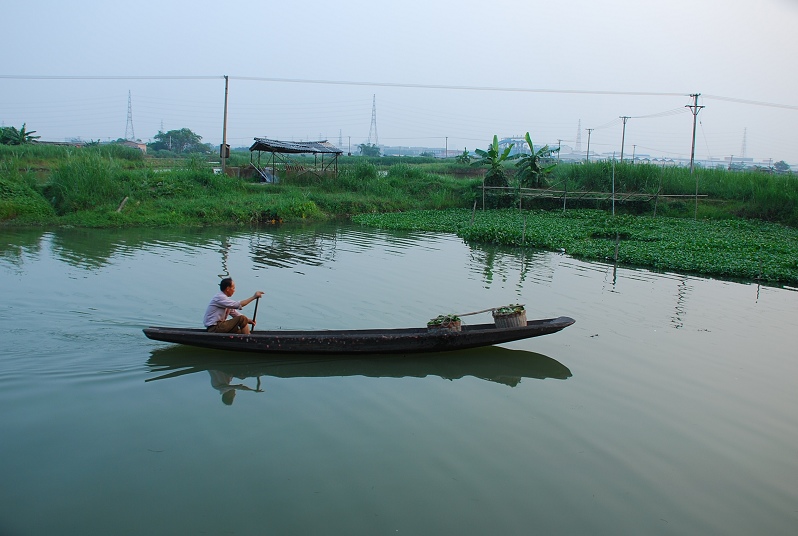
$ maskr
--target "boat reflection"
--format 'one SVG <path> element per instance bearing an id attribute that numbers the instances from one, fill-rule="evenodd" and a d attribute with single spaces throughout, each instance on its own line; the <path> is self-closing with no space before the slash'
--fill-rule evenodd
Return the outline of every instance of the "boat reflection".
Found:
<path id="1" fill-rule="evenodd" d="M 153 350 L 147 364 L 155 376 L 144 381 L 162 380 L 205 371 L 210 372 L 213 386 L 223 394 L 240 390 L 260 390 L 260 377 L 291 378 L 344 377 L 353 376 L 398 378 L 409 377 L 421 378 L 433 376 L 451 380 L 473 377 L 513 387 L 525 379 L 568 379 L 572 374 L 568 368 L 554 359 L 537 353 L 494 346 L 461 351 L 419 355 L 390 355 L 321 357 L 312 355 L 284 357 L 243 356 L 237 353 L 173 346 L 168 348 Z M 258 384 L 255 388 L 233 383 L 234 379 L 258 378 Z"/>

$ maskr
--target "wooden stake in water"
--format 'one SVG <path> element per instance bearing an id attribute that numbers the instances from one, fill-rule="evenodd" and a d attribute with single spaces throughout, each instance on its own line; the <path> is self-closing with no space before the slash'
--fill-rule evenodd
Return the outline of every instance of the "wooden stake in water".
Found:
<path id="1" fill-rule="evenodd" d="M 664 174 L 664 170 L 665 164 L 663 160 L 659 181 L 658 189 L 655 196 L 654 217 L 656 217 L 658 201 L 658 198 L 662 190 L 662 179 Z"/>

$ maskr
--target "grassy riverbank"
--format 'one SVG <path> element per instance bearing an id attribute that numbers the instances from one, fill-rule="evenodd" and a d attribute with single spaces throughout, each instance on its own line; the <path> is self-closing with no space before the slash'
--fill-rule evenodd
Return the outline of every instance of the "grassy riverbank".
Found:
<path id="1" fill-rule="evenodd" d="M 398 164 L 381 173 L 373 163 L 353 158 L 348 165 L 343 165 L 337 177 L 284 173 L 279 184 L 266 184 L 214 173 L 213 167 L 202 157 L 196 156 L 168 162 L 168 168 L 161 159 L 143 159 L 140 151 L 127 149 L 110 154 L 105 146 L 79 149 L 58 147 L 12 148 L 0 147 L 0 221 L 13 225 L 69 225 L 85 227 L 239 225 L 344 217 L 355 213 L 467 206 L 474 195 L 479 179 L 464 180 L 427 172 L 406 164 Z M 230 165 L 249 163 L 239 156 Z"/>
<path id="2" fill-rule="evenodd" d="M 611 217 L 609 200 L 574 199 L 574 192 L 609 192 L 612 188 L 612 163 L 562 164 L 546 180 L 546 188 L 571 192 L 564 212 L 561 199 L 520 199 L 509 167 L 510 189 L 489 192 L 484 199 L 487 211 L 478 210 L 471 225 L 472 207 L 483 203 L 482 171 L 467 165 L 433 159 L 342 157 L 337 177 L 282 172 L 279 184 L 268 184 L 214 173 L 213 165 L 203 156 L 164 159 L 145 157 L 137 150 L 114 145 L 77 148 L 28 145 L 12 147 L 0 146 L 0 221 L 5 225 L 95 227 L 245 225 L 351 217 L 363 224 L 456 233 L 470 241 L 559 250 L 583 259 L 615 260 L 616 236 L 620 237 L 617 262 L 659 269 L 791 284 L 798 284 L 798 182 L 794 176 L 717 170 L 690 170 L 640 165 L 615 165 L 615 192 L 687 196 L 616 204 L 618 216 Z M 249 165 L 249 154 L 234 153 L 228 165 L 244 169 Z M 298 161 L 312 168 L 313 158 Z M 703 198 L 695 201 L 696 183 Z"/>
<path id="3" fill-rule="evenodd" d="M 420 230 L 455 233 L 466 241 L 561 251 L 577 258 L 615 262 L 617 249 L 617 262 L 623 265 L 649 267 L 660 270 L 793 285 L 798 284 L 798 230 L 777 224 L 746 220 L 695 221 L 687 219 L 623 215 L 613 216 L 605 211 L 591 210 L 557 211 L 521 211 L 508 209 L 472 212 L 466 209 L 440 211 L 419 211 L 403 213 L 358 215 L 353 218 L 356 223 L 390 229 Z"/>
<path id="4" fill-rule="evenodd" d="M 261 184 L 252 179 L 241 179 L 215 174 L 207 155 L 160 158 L 146 157 L 138 150 L 112 144 L 78 148 L 30 144 L 22 146 L 0 146 L 0 222 L 15 225 L 72 225 L 89 227 L 244 224 L 342 217 L 367 212 L 384 212 L 420 209 L 469 208 L 483 201 L 481 186 L 483 170 L 453 161 L 430 158 L 383 158 L 341 157 L 338 177 L 280 172 L 280 184 Z M 692 176 L 687 169 L 597 162 L 589 164 L 560 164 L 545 179 L 543 187 L 555 191 L 568 191 L 567 209 L 611 209 L 607 194 L 602 201 L 594 196 L 580 196 L 580 192 L 612 192 L 613 186 L 620 199 L 629 194 L 661 195 L 657 199 L 617 202 L 617 212 L 708 219 L 746 218 L 777 222 L 798 227 L 798 179 L 792 174 L 770 174 L 757 171 L 734 172 L 699 169 Z M 507 166 L 509 189 L 488 191 L 484 199 L 488 208 L 519 206 L 519 194 L 511 166 Z M 526 193 L 520 203 L 525 208 L 562 208 L 562 198 L 533 198 Z M 246 170 L 249 165 L 249 152 L 232 152 L 229 167 Z M 297 162 L 311 168 L 314 158 L 297 158 Z M 702 197 L 695 203 L 696 187 Z"/>

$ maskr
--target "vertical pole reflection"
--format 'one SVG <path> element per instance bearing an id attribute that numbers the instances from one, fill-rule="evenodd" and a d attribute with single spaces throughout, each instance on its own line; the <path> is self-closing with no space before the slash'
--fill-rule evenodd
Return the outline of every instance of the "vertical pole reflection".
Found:
<path id="1" fill-rule="evenodd" d="M 677 287 L 675 312 L 671 322 L 675 329 L 679 329 L 684 326 L 683 317 L 686 313 L 686 306 L 685 306 L 688 290 L 686 278 L 681 278 Z"/>
<path id="2" fill-rule="evenodd" d="M 217 275 L 221 278 L 225 278 L 230 276 L 228 268 L 228 264 L 229 250 L 231 245 L 229 240 L 225 237 L 221 239 L 219 252 L 221 253 L 222 261 L 222 273 Z"/>

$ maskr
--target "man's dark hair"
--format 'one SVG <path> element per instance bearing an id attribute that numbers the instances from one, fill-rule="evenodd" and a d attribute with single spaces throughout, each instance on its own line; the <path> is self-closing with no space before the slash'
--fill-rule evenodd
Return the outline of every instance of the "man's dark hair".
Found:
<path id="1" fill-rule="evenodd" d="M 221 280 L 219 286 L 221 291 L 223 292 L 233 284 L 233 282 L 232 278 L 228 277 Z"/>

